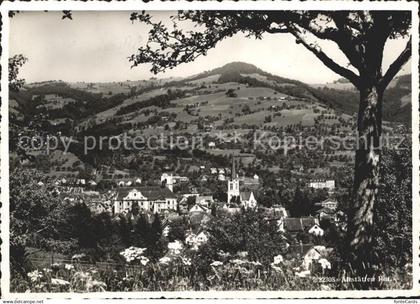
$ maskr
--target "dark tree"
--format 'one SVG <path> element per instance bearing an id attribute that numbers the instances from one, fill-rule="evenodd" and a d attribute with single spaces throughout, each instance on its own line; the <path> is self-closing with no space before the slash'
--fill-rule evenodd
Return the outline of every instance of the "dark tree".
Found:
<path id="1" fill-rule="evenodd" d="M 138 202 L 133 202 L 131 211 L 133 215 L 134 216 L 136 217 L 139 213 L 139 209 L 140 211 L 139 207 Z"/>
<path id="2" fill-rule="evenodd" d="M 162 223 L 160 217 L 158 213 L 155 213 L 153 223 L 152 221 L 151 230 L 151 234 L 152 238 L 156 241 L 157 240 L 161 237 L 163 229 L 162 227 Z"/>
<path id="3" fill-rule="evenodd" d="M 20 88 L 24 85 L 25 81 L 24 79 L 18 79 L 19 70 L 28 60 L 24 55 L 20 54 L 19 55 L 15 55 L 9 59 L 8 66 L 9 64 L 9 90 L 12 91 L 19 91 Z"/>
<path id="4" fill-rule="evenodd" d="M 411 26 L 411 12 L 407 11 L 181 11 L 171 18 L 175 22 L 187 21 L 196 24 L 200 30 L 185 32 L 177 26 L 170 29 L 161 23 L 153 22 L 150 15 L 144 12 L 131 14 L 131 21 L 140 20 L 151 27 L 147 44 L 139 49 L 138 53 L 131 56 L 130 60 L 134 66 L 144 63 L 152 63 L 151 72 L 158 73 L 175 67 L 180 64 L 194 61 L 198 57 L 204 55 L 219 42 L 238 33 L 244 33 L 249 37 L 262 39 L 264 33 L 289 33 L 295 37 L 297 43 L 301 44 L 331 70 L 350 81 L 360 91 L 360 98 L 357 128 L 359 135 L 356 156 L 353 192 L 353 203 L 349 216 L 348 243 L 352 267 L 362 276 L 370 271 L 363 265 L 371 265 L 372 258 L 371 253 L 372 230 L 374 225 L 373 210 L 378 199 L 380 150 L 380 141 L 382 130 L 382 97 L 387 86 L 411 56 L 411 37 L 405 48 L 390 66 L 386 72 L 382 71 L 383 50 L 387 40 L 408 36 Z M 321 49 L 315 40 L 325 40 L 335 43 L 349 61 L 348 67 L 338 64 Z"/>
<path id="5" fill-rule="evenodd" d="M 146 247 L 151 243 L 150 239 L 151 233 L 150 234 L 151 228 L 148 220 L 144 214 L 141 214 L 138 218 L 134 228 L 134 232 L 132 235 L 132 239 L 131 243 L 135 246 L 142 247 Z"/>

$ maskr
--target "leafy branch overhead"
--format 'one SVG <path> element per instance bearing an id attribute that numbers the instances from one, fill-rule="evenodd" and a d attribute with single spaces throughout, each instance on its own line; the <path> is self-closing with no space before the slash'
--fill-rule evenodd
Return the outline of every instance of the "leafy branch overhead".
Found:
<path id="1" fill-rule="evenodd" d="M 156 74 L 175 67 L 182 63 L 193 62 L 198 56 L 203 56 L 219 42 L 238 33 L 243 33 L 248 37 L 262 39 L 263 34 L 289 33 L 296 37 L 296 42 L 301 44 L 311 52 L 329 68 L 336 73 L 346 78 L 359 88 L 362 84 L 376 82 L 380 79 L 365 79 L 360 76 L 382 61 L 382 53 L 378 55 L 378 50 L 382 50 L 387 39 L 393 39 L 409 35 L 411 23 L 410 12 L 406 11 L 256 11 L 180 11 L 175 15 L 171 16 L 172 28 L 160 22 L 154 22 L 149 14 L 144 12 L 132 12 L 130 20 L 144 23 L 151 27 L 146 45 L 139 48 L 137 53 L 130 56 L 130 60 L 134 66 L 145 63 L 152 63 L 151 71 Z M 326 54 L 316 42 L 316 39 L 333 41 L 347 58 L 351 67 L 346 67 L 339 64 Z M 381 87 L 386 88 L 392 78 L 410 58 L 411 52 L 411 41 L 391 66 L 380 83 Z M 194 30 L 185 31 L 178 27 L 179 21 L 194 25 Z M 377 77 L 383 78 L 380 72 Z"/>
<path id="2" fill-rule="evenodd" d="M 18 79 L 18 77 L 19 69 L 26 63 L 28 59 L 24 56 L 21 54 L 14 56 L 10 58 L 8 63 L 9 67 L 9 89 L 12 91 L 17 91 L 24 85 L 25 81 L 25 79 Z"/>

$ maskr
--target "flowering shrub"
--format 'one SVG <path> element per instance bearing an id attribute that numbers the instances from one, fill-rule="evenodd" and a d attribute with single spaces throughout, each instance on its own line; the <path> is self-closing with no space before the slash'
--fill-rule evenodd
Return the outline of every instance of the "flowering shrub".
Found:
<path id="1" fill-rule="evenodd" d="M 178 240 L 176 240 L 176 241 L 168 243 L 169 254 L 175 255 L 179 255 L 181 252 L 183 248 L 183 244 Z"/>
<path id="2" fill-rule="evenodd" d="M 137 260 L 138 262 L 139 260 L 142 265 L 146 265 L 147 264 L 149 260 L 147 257 L 143 256 L 143 254 L 146 250 L 146 248 L 140 248 L 132 246 L 119 253 L 125 258 L 125 259 L 127 263 L 129 263 Z"/>

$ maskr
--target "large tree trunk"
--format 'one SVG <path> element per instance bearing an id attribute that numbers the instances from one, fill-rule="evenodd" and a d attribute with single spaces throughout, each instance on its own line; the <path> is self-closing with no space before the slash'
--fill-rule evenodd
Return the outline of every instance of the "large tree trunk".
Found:
<path id="1" fill-rule="evenodd" d="M 379 182 L 380 140 L 381 136 L 382 116 L 382 98 L 383 92 L 374 85 L 366 85 L 360 89 L 360 102 L 357 127 L 358 135 L 356 142 L 355 174 L 354 178 L 353 197 L 353 205 L 350 210 L 348 231 L 350 248 L 349 253 L 350 254 L 351 276 L 370 277 L 373 275 L 372 254 L 372 233 L 374 222 L 373 215 L 373 211 L 377 197 Z"/>

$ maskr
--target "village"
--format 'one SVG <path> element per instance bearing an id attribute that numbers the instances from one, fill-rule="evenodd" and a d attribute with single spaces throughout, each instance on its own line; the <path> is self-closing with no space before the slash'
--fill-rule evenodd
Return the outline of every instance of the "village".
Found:
<path id="1" fill-rule="evenodd" d="M 171 224 L 181 220 L 187 224 L 185 232 L 178 241 L 195 250 L 208 241 L 209 237 L 207 228 L 212 221 L 217 218 L 227 218 L 248 211 L 260 213 L 267 223 L 275 223 L 278 232 L 284 234 L 287 239 L 287 256 L 301 257 L 304 267 L 301 275 L 310 275 L 309 268 L 315 255 L 321 256 L 320 251 L 325 251 L 328 243 L 324 236 L 329 233 L 331 229 L 335 231 L 344 231 L 346 227 L 346 219 L 336 198 L 336 188 L 334 180 L 322 179 L 309 180 L 305 186 L 312 191 L 321 191 L 326 194 L 326 198 L 320 201 L 315 202 L 311 212 L 306 216 L 292 216 L 290 212 L 282 202 L 274 202 L 269 208 L 258 203 L 257 194 L 262 184 L 261 178 L 256 174 L 252 176 L 245 176 L 245 172 L 239 168 L 239 157 L 233 156 L 231 168 L 204 168 L 201 176 L 202 182 L 206 183 L 211 179 L 217 180 L 224 188 L 226 200 L 221 200 L 209 192 L 201 192 L 192 185 L 189 177 L 167 172 L 162 173 L 160 177 L 154 184 L 148 183 L 144 184 L 141 178 L 137 177 L 116 179 L 109 189 L 96 189 L 97 185 L 96 181 L 77 178 L 59 178 L 54 181 L 54 192 L 70 204 L 82 203 L 89 207 L 92 214 L 100 215 L 104 213 L 114 218 L 123 218 L 135 224 L 141 215 L 147 218 L 150 224 L 159 216 L 162 222 L 162 234 L 164 238 L 170 234 Z M 38 182 L 39 187 L 45 187 L 44 182 Z"/>

